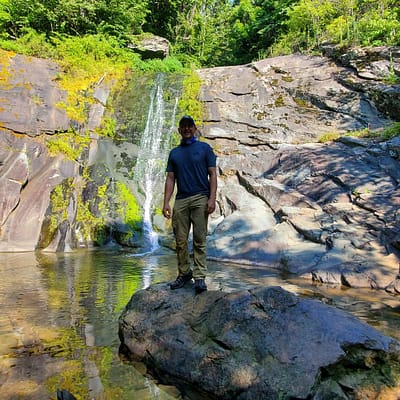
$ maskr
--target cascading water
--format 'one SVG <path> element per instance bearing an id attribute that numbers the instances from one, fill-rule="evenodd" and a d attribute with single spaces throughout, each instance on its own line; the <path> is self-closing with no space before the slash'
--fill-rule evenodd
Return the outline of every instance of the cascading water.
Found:
<path id="1" fill-rule="evenodd" d="M 165 166 L 171 143 L 172 133 L 175 127 L 175 117 L 178 100 L 178 96 L 172 100 L 172 109 L 167 117 L 165 98 L 163 86 L 164 82 L 164 75 L 158 74 L 156 78 L 150 94 L 150 102 L 148 110 L 146 125 L 141 137 L 138 155 L 134 175 L 134 179 L 144 196 L 143 211 L 143 235 L 145 240 L 146 246 L 145 252 L 135 255 L 142 255 L 154 252 L 159 246 L 157 233 L 153 230 L 152 218 L 154 191 L 159 184 L 160 176 L 165 170 Z"/>

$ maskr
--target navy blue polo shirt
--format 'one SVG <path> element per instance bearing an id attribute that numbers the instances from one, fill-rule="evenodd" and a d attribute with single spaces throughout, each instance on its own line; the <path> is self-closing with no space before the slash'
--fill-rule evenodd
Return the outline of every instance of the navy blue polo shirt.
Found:
<path id="1" fill-rule="evenodd" d="M 177 192 L 176 199 L 180 199 L 192 196 L 198 194 L 204 194 L 208 196 L 210 193 L 208 174 L 208 167 L 216 167 L 216 157 L 211 147 L 207 143 L 196 140 L 192 143 L 188 144 L 182 144 L 170 151 L 166 171 L 173 172 L 177 183 Z"/>

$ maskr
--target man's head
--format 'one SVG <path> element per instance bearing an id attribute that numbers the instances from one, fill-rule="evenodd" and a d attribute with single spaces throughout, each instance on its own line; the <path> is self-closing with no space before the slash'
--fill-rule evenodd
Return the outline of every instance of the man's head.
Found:
<path id="1" fill-rule="evenodd" d="M 194 120 L 191 116 L 185 115 L 180 119 L 179 124 L 179 126 L 186 125 L 191 125 L 195 126 L 195 124 Z"/>
<path id="2" fill-rule="evenodd" d="M 179 124 L 179 132 L 182 137 L 182 139 L 186 140 L 190 139 L 194 137 L 197 129 L 194 121 L 192 117 L 185 115 L 180 119 Z"/>

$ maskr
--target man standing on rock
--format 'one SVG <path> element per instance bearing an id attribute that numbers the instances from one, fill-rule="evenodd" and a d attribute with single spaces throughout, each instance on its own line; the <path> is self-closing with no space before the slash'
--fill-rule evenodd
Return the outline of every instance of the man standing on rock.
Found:
<path id="1" fill-rule="evenodd" d="M 196 133 L 197 129 L 193 118 L 189 116 L 183 116 L 180 121 L 178 130 L 181 136 L 181 142 L 179 146 L 171 150 L 168 159 L 164 195 L 163 215 L 169 220 L 172 216 L 172 224 L 175 238 L 178 264 L 178 277 L 169 285 L 172 290 L 181 288 L 194 277 L 195 282 L 194 286 L 197 294 L 207 290 L 207 286 L 205 280 L 207 272 L 206 259 L 206 241 L 208 217 L 215 209 L 217 184 L 216 165 L 216 157 L 209 144 L 197 140 Z M 188 243 L 189 232 L 192 226 L 193 232 L 193 271 L 191 270 Z M 173 212 L 171 214 L 170 200 L 174 192 L 175 182 L 177 183 L 177 192 Z"/>

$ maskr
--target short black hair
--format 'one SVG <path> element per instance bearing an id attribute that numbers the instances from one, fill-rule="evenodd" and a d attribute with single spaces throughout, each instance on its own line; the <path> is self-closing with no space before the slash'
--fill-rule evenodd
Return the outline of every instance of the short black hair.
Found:
<path id="1" fill-rule="evenodd" d="M 180 119 L 179 124 L 180 125 L 184 123 L 188 123 L 190 125 L 195 125 L 195 121 L 194 120 L 191 116 L 185 115 Z"/>

